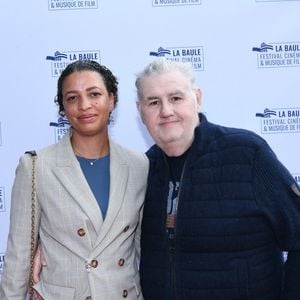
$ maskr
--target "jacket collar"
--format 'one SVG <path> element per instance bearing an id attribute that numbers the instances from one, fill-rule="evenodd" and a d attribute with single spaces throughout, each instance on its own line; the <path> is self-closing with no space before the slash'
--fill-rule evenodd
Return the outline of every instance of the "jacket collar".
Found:
<path id="1" fill-rule="evenodd" d="M 90 219 L 95 231 L 98 235 L 95 243 L 95 247 L 101 243 L 101 242 L 108 233 L 120 210 L 123 203 L 127 185 L 128 177 L 128 166 L 124 158 L 124 154 L 120 146 L 110 139 L 109 138 L 110 152 L 110 180 L 109 203 L 108 209 L 105 221 L 103 221 L 101 211 L 81 169 L 80 165 L 73 151 L 71 143 L 71 132 L 65 135 L 57 145 L 56 161 L 56 165 L 53 170 L 57 177 L 64 187 L 87 215 Z"/>

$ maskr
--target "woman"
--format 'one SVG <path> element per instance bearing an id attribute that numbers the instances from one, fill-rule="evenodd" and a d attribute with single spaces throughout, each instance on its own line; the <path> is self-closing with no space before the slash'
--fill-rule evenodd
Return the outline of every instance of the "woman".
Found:
<path id="1" fill-rule="evenodd" d="M 40 280 L 33 288 L 45 299 L 123 299 L 142 299 L 137 264 L 139 253 L 140 224 L 148 170 L 148 160 L 144 155 L 135 153 L 113 142 L 108 136 L 108 125 L 111 114 L 118 100 L 117 78 L 107 68 L 93 61 L 77 61 L 67 66 L 59 78 L 56 101 L 59 107 L 59 113 L 67 117 L 71 125 L 70 133 L 57 143 L 37 152 L 36 171 L 36 219 L 37 227 L 35 239 L 38 234 L 47 265 L 41 273 Z M 30 264 L 31 174 L 32 164 L 30 155 L 25 155 L 20 159 L 12 192 L 11 219 L 5 263 L 0 290 L 0 299 L 26 299 Z"/>

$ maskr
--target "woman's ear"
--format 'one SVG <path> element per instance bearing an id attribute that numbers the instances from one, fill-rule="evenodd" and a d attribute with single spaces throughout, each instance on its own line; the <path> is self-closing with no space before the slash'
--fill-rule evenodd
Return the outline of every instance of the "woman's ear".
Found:
<path id="1" fill-rule="evenodd" d="M 109 111 L 112 112 L 114 110 L 115 106 L 115 95 L 111 93 L 110 92 L 109 99 Z"/>

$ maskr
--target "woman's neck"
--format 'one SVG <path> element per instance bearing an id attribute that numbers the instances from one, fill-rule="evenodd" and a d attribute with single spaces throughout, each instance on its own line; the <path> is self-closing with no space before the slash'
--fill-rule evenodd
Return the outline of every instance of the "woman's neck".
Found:
<path id="1" fill-rule="evenodd" d="M 75 134 L 76 135 L 72 135 L 71 140 L 72 147 L 75 154 L 76 155 L 83 157 L 92 159 L 97 158 L 103 157 L 109 153 L 109 143 L 108 134 L 105 138 L 96 136 L 90 137 L 91 136 L 82 137 Z"/>

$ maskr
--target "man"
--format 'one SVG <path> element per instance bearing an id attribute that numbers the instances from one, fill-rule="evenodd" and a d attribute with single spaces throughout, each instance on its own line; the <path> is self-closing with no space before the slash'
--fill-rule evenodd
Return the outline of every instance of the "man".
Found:
<path id="1" fill-rule="evenodd" d="M 137 77 L 136 83 L 138 99 L 137 105 L 142 119 L 156 144 L 146 152 L 151 163 L 142 224 L 141 249 L 141 264 L 140 268 L 142 289 L 145 300 L 173 300 L 190 299 L 201 300 L 226 299 L 230 300 L 241 299 L 300 299 L 300 191 L 294 179 L 280 162 L 265 141 L 257 135 L 245 130 L 228 128 L 209 123 L 204 115 L 200 113 L 201 105 L 201 91 L 195 84 L 195 78 L 189 65 L 160 59 L 149 64 Z M 289 251 L 285 264 L 282 251 Z"/>

